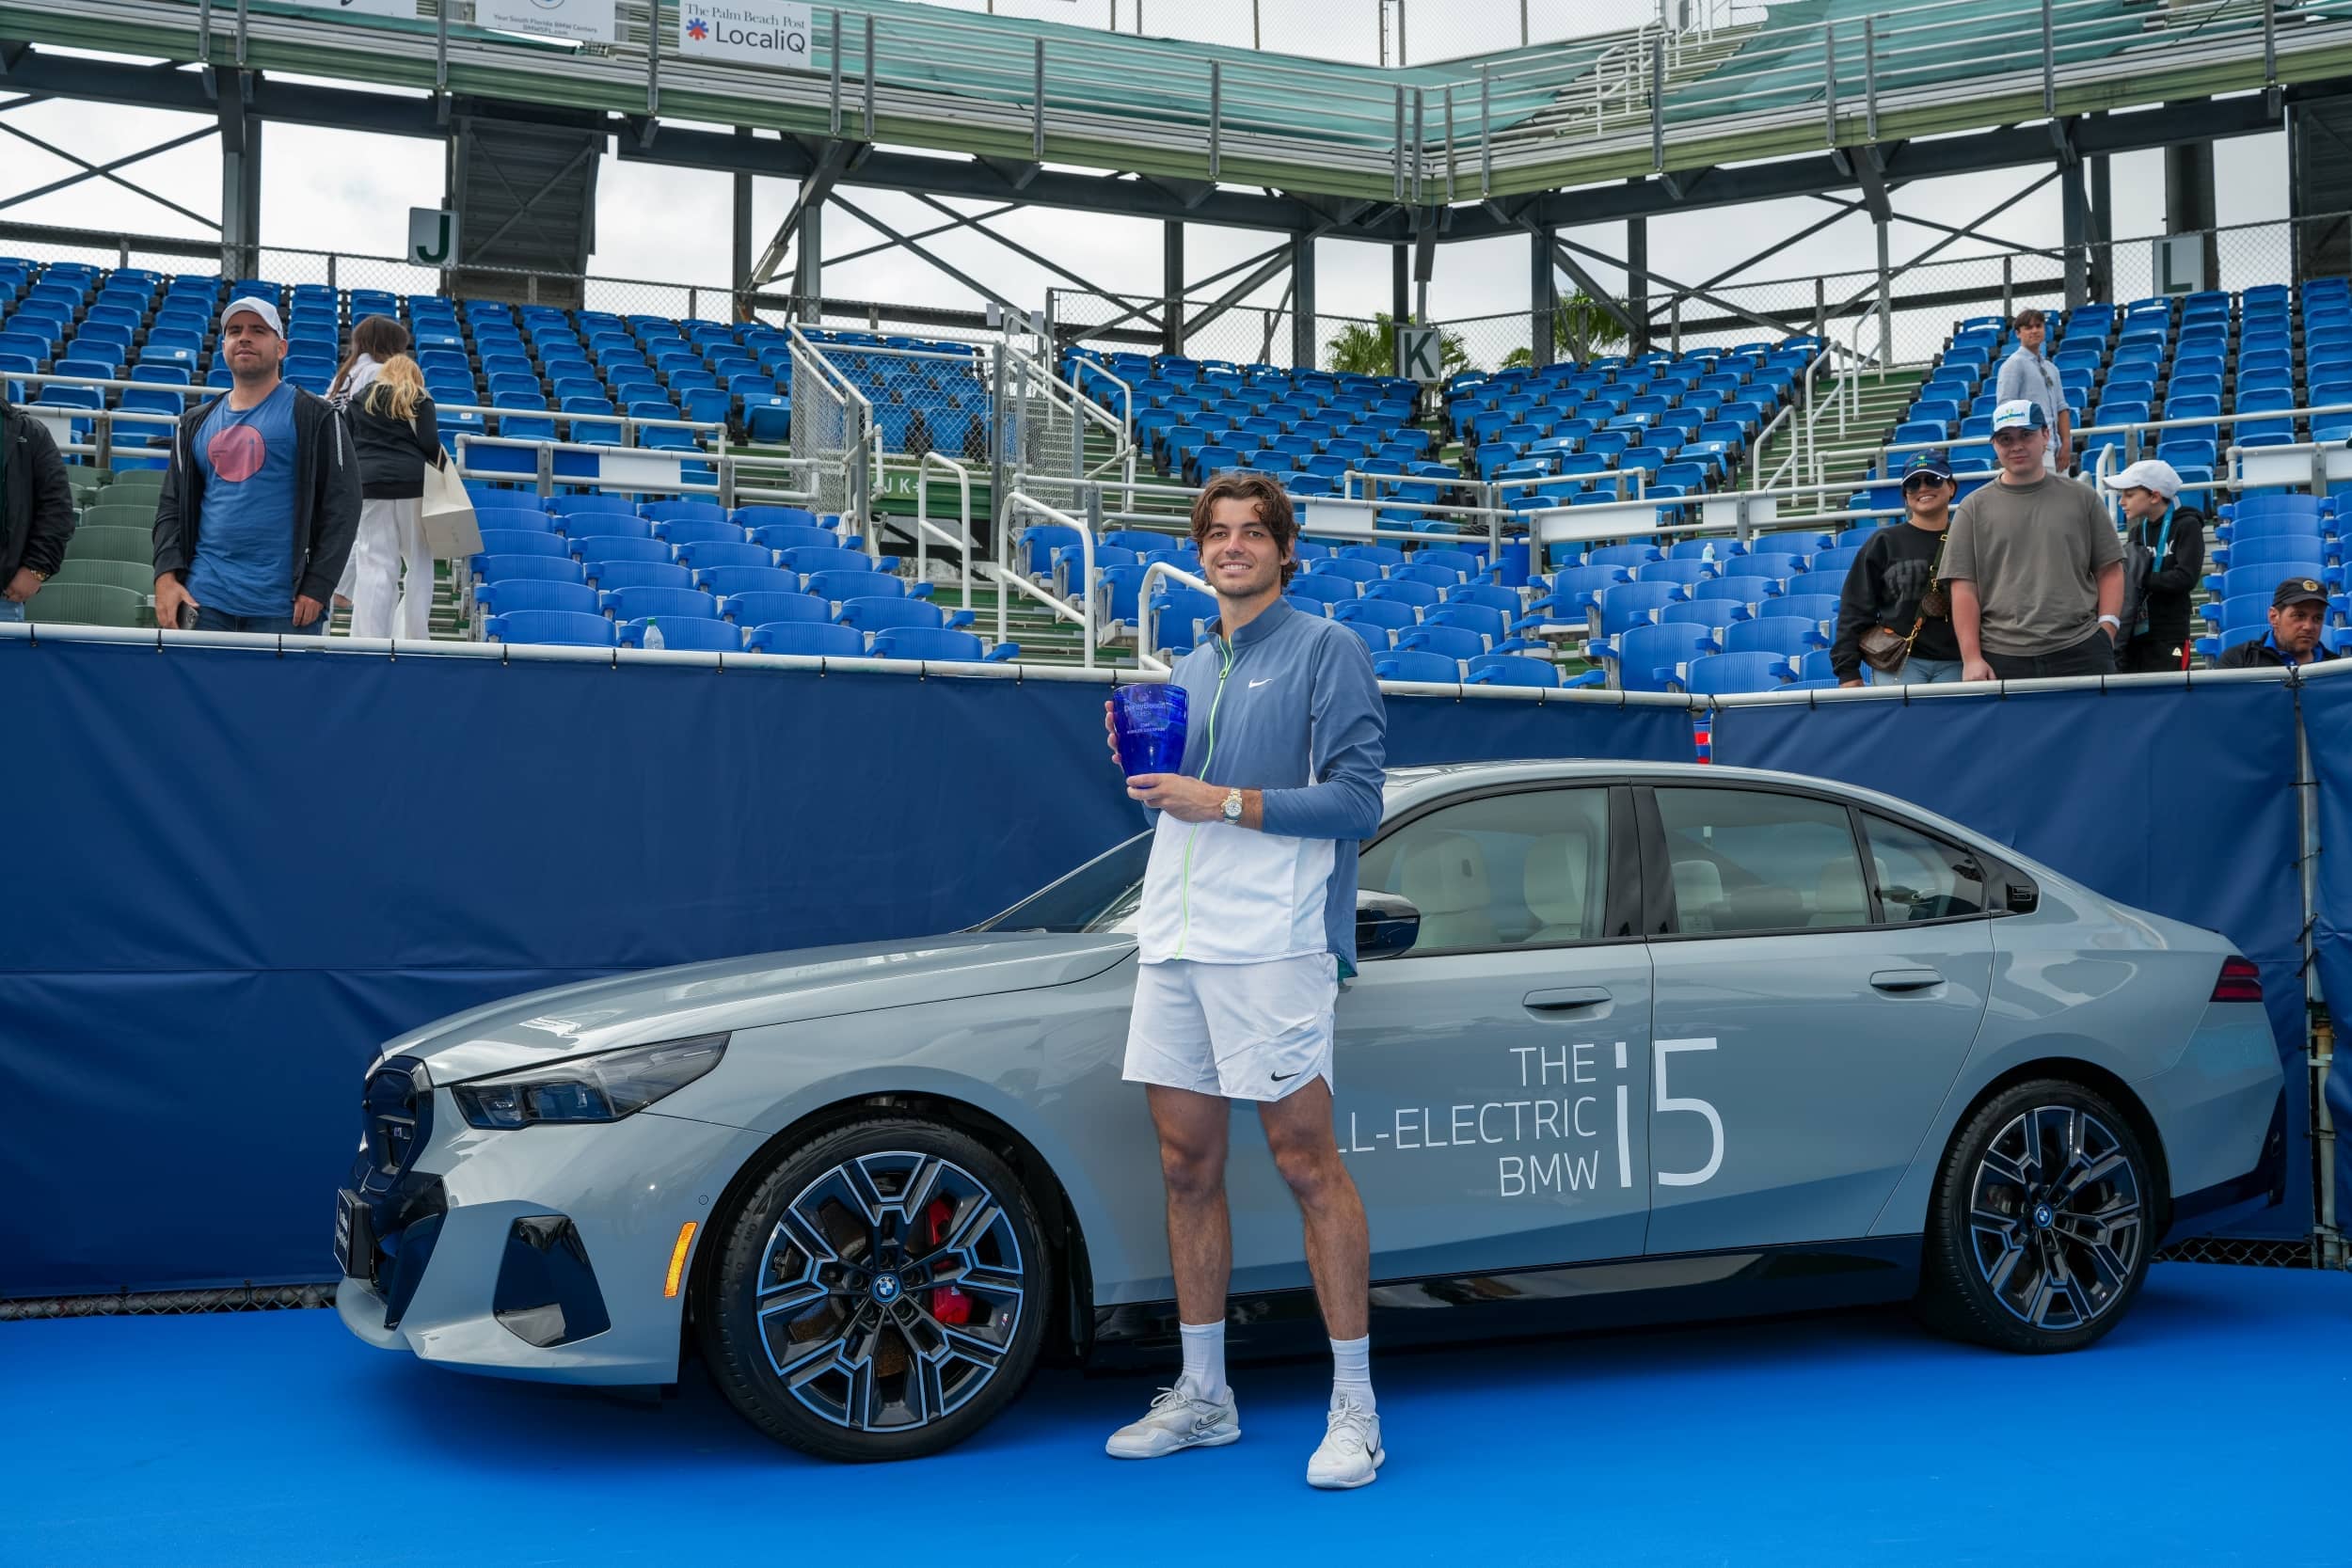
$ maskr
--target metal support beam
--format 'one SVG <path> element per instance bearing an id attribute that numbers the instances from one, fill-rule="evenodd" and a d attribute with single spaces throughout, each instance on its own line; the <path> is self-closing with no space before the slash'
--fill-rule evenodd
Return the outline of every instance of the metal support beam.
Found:
<path id="1" fill-rule="evenodd" d="M 1594 277 L 1571 252 L 1566 242 L 1560 240 L 1555 233 L 1551 242 L 1552 257 L 1558 267 L 1568 275 L 1586 297 L 1592 300 L 1626 331 L 1629 341 L 1643 329 L 1633 313 Z"/>
<path id="2" fill-rule="evenodd" d="M 1184 225 L 1181 220 L 1169 219 L 1163 222 L 1162 354 L 1180 356 L 1185 352 L 1182 303 L 1184 287 Z"/>
<path id="3" fill-rule="evenodd" d="M 1197 336 L 1202 329 L 1238 305 L 1244 298 L 1292 265 L 1294 244 L 1277 246 L 1266 252 L 1246 277 L 1199 313 L 1184 322 L 1184 330 L 1187 338 Z M 1142 315 L 1145 311 L 1136 310 L 1130 315 Z M 1114 324 L 1127 317 L 1114 318 Z"/>
<path id="4" fill-rule="evenodd" d="M 1876 312 L 1879 318 L 1881 346 L 1880 360 L 1882 364 L 1892 363 L 1891 287 L 1893 278 L 1890 267 L 1889 240 L 1889 220 L 1882 217 L 1874 223 L 1878 296 Z"/>
<path id="5" fill-rule="evenodd" d="M 218 75 L 217 126 L 222 149 L 220 219 L 223 272 L 232 277 L 252 277 L 259 269 L 262 121 L 250 109 L 251 78 L 241 71 Z"/>
<path id="6" fill-rule="evenodd" d="M 795 268 L 792 293 L 801 304 L 803 319 L 813 321 L 821 320 L 823 293 L 822 273 L 824 262 L 824 202 L 818 201 L 807 205 L 801 214 L 796 239 Z"/>
<path id="7" fill-rule="evenodd" d="M 916 193 L 916 200 L 952 220 L 945 229 L 967 228 L 1078 287 L 1098 294 L 1107 294 L 1109 291 L 1060 262 L 1016 242 L 990 228 L 986 220 L 989 214 L 962 214 L 928 194 Z M 918 240 L 924 236 L 915 235 L 909 238 Z"/>
<path id="8" fill-rule="evenodd" d="M 1303 232 L 1293 236 L 1290 250 L 1292 276 L 1293 326 L 1292 356 L 1294 368 L 1310 369 L 1320 367 L 1319 329 L 1316 311 L 1314 233 Z"/>
<path id="9" fill-rule="evenodd" d="M 1558 306 L 1558 294 L 1553 253 L 1555 237 L 1552 231 L 1539 227 L 1531 231 L 1530 257 L 1531 266 L 1530 348 L 1533 366 L 1540 368 L 1553 364 L 1555 333 L 1554 322 Z"/>
<path id="10" fill-rule="evenodd" d="M 1390 245 L 1391 265 L 1391 317 L 1393 325 L 1405 325 L 1412 318 L 1409 287 L 1409 247 L 1402 244 Z"/>
<path id="11" fill-rule="evenodd" d="M 37 188 L 23 191 L 0 200 L 0 209 L 17 206 L 96 178 L 105 180 L 209 229 L 218 230 L 219 224 L 119 174 L 119 169 L 215 135 L 215 127 L 206 126 L 98 166 L 14 126 L 0 120 L 0 131 L 77 166 L 78 172 Z M 36 100 L 21 99 L 0 104 L 0 113 Z"/>
<path id="12" fill-rule="evenodd" d="M 855 144 L 836 139 L 824 144 L 813 166 L 802 179 L 795 199 L 755 266 L 753 277 L 755 284 L 766 285 L 777 275 L 800 228 L 817 214 L 849 166 L 856 150 Z"/>
<path id="13" fill-rule="evenodd" d="M 744 300 L 754 286 L 754 176 L 739 171 L 732 176 L 731 228 L 731 278 L 733 306 L 729 320 L 749 320 L 752 314 Z M 754 139 L 750 128 L 737 128 L 736 136 L 739 142 Z"/>
<path id="14" fill-rule="evenodd" d="M 2092 298 L 2113 299 L 2113 198 L 2110 159 L 2104 154 L 2090 160 L 2090 224 L 2092 245 L 2089 281 Z"/>
<path id="15" fill-rule="evenodd" d="M 2088 253 L 2089 221 L 2083 166 L 2078 160 L 2062 163 L 2058 170 L 2061 190 L 2062 237 L 2066 307 L 2071 309 L 2089 301 Z"/>
<path id="16" fill-rule="evenodd" d="M 1965 224 L 1956 228 L 1939 224 L 1928 224 L 1932 228 L 1946 230 L 1947 237 L 1928 246 L 1887 273 L 1890 281 L 1925 263 L 1961 238 L 1979 238 L 1976 230 L 2022 201 L 2059 176 L 2058 169 L 2051 169 L 2035 181 L 2008 197 Z M 1880 286 L 1875 283 L 1843 300 L 1832 314 L 1842 316 L 1856 305 L 1877 293 Z M 1901 221 L 1915 221 L 1906 215 Z"/>
<path id="17" fill-rule="evenodd" d="M 1626 305 L 1631 319 L 1629 353 L 1645 353 L 1650 347 L 1650 321 L 1647 220 L 1645 216 L 1627 220 L 1626 280 Z"/>
<path id="18" fill-rule="evenodd" d="M 958 268 L 836 192 L 829 198 L 834 204 L 988 301 L 994 303 L 1016 320 L 1026 320 L 1029 312 L 1026 309 Z"/>
<path id="19" fill-rule="evenodd" d="M 2204 232 L 2204 274 L 2208 287 L 2218 287 L 2219 273 L 2217 237 L 2211 231 L 2218 227 L 2213 144 L 2201 142 L 2166 148 L 2164 154 L 2164 222 L 2167 234 Z"/>

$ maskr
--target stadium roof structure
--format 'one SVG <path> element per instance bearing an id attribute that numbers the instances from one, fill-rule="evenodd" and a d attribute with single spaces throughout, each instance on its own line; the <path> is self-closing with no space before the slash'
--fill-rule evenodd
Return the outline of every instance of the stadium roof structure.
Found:
<path id="1" fill-rule="evenodd" d="M 1657 27 L 1408 69 L 1360 67 L 882 0 L 815 10 L 809 71 L 769 69 L 679 55 L 674 44 L 676 9 L 620 0 L 616 44 L 569 45 L 485 30 L 446 13 L 411 21 L 250 0 L 0 0 L 0 84 L 19 91 L 212 112 L 217 71 L 244 73 L 250 111 L 266 119 L 423 135 L 445 135 L 451 101 L 615 133 L 624 158 L 1215 223 L 1397 241 L 1432 228 L 1450 240 L 2044 160 L 2113 151 L 2247 133 L 2277 124 L 2283 92 L 2352 77 L 2352 0 L 1948 0 L 1887 8 L 1871 0 L 1785 0 L 1761 24 L 1701 36 Z M 168 62 L 165 69 L 57 54 L 62 47 Z M 780 132 L 755 140 L 675 122 Z"/>

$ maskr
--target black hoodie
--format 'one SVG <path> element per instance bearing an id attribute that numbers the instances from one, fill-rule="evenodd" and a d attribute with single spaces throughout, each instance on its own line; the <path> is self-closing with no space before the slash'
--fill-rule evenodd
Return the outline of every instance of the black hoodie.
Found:
<path id="1" fill-rule="evenodd" d="M 1837 632 L 1832 650 L 1832 667 L 1841 681 L 1863 678 L 1859 639 L 1872 626 L 1883 626 L 1909 636 L 1915 622 L 1919 625 L 1911 657 L 1958 661 L 1962 657 L 1946 601 L 1942 614 L 1920 618 L 1919 600 L 1929 585 L 1945 533 L 1929 531 L 1905 521 L 1881 528 L 1867 541 L 1852 564 L 1841 593 Z"/>

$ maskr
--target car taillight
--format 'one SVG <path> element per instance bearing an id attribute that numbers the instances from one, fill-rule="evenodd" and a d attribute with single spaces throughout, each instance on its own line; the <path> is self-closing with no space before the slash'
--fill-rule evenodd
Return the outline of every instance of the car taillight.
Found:
<path id="1" fill-rule="evenodd" d="M 2262 1003 L 2264 997 L 2258 968 L 2252 961 L 2241 956 L 2233 956 L 2224 960 L 2210 999 L 2213 1003 Z"/>

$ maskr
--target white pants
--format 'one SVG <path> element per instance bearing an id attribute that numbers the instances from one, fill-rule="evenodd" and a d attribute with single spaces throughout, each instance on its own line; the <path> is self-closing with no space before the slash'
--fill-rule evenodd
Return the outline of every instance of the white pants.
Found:
<path id="1" fill-rule="evenodd" d="M 1139 964 L 1123 1078 L 1235 1100 L 1277 1101 L 1318 1076 L 1331 1085 L 1337 961 L 1325 952 L 1246 965 L 1177 959 Z"/>
<path id="2" fill-rule="evenodd" d="M 346 579 L 352 606 L 351 636 L 421 641 L 429 638 L 434 570 L 421 528 L 421 499 L 365 499 Z"/>

